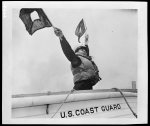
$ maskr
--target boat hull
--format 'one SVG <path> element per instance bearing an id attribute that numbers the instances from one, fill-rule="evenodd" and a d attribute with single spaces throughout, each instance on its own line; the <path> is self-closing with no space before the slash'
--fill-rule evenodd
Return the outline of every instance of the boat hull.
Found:
<path id="1" fill-rule="evenodd" d="M 27 97 L 13 98 L 12 111 L 12 118 L 135 118 L 121 94 L 118 92 L 83 92 L 85 93 L 79 92 L 81 93 L 77 92 L 76 93 L 70 94 L 68 98 L 64 101 L 68 94 L 51 95 L 34 97 Z M 124 95 L 128 103 L 134 112 L 137 113 L 137 93 L 129 92 L 123 92 Z"/>

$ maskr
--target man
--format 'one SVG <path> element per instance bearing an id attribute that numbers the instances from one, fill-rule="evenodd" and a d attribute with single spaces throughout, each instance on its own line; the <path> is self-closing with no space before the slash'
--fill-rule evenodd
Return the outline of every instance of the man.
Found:
<path id="1" fill-rule="evenodd" d="M 75 49 L 75 51 L 73 51 L 71 47 L 67 41 L 65 37 L 60 29 L 54 27 L 54 31 L 56 35 L 57 36 L 59 37 L 61 46 L 64 53 L 67 58 L 71 63 L 71 68 L 74 78 L 74 85 L 73 89 L 78 90 L 92 90 L 94 85 L 101 79 L 99 76 L 98 69 L 94 62 L 92 60 L 91 56 L 89 56 L 89 50 L 87 40 L 88 42 L 88 36 L 86 36 L 85 43 L 85 45 L 80 46 Z"/>

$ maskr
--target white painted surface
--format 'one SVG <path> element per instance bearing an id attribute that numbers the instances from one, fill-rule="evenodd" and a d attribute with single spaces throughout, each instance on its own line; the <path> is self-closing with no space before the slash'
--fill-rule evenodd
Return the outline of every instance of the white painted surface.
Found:
<path id="1" fill-rule="evenodd" d="M 52 104 L 59 103 L 63 102 L 66 97 L 69 94 L 64 94 L 60 95 L 52 95 L 33 97 L 28 97 L 18 98 L 14 98 L 12 102 L 12 108 L 24 107 L 31 106 L 47 104 Z M 98 99 L 111 98 L 122 97 L 119 92 L 98 92 L 94 93 L 82 93 L 70 94 L 70 95 L 67 100 L 67 102 L 76 101 L 85 100 Z M 127 97 L 136 97 L 136 94 L 134 93 L 128 92 L 124 92 L 124 95 Z"/>
<path id="2" fill-rule="evenodd" d="M 105 118 L 119 118 L 117 117 L 124 118 L 135 118 L 122 97 L 119 92 L 95 92 L 91 93 L 79 93 L 71 94 L 61 108 L 54 117 L 55 118 L 79 118 L 77 117 L 86 118 L 100 118 L 98 117 Z M 57 95 L 53 95 L 43 96 L 31 97 L 13 98 L 12 107 L 12 117 L 15 118 L 51 118 L 59 108 L 62 103 L 66 97 L 68 95 L 66 94 L 59 95 L 61 94 Z M 135 93 L 127 92 L 123 92 L 129 104 L 135 113 L 137 113 L 137 94 Z"/>

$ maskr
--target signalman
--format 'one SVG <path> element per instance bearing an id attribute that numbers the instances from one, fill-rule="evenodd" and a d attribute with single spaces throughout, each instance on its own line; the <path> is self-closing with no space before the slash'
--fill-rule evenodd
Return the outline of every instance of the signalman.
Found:
<path id="1" fill-rule="evenodd" d="M 61 46 L 64 53 L 67 58 L 71 63 L 71 70 L 73 74 L 74 78 L 74 85 L 73 89 L 78 90 L 89 90 L 93 89 L 93 87 L 97 82 L 101 80 L 101 78 L 99 76 L 99 72 L 98 68 L 94 62 L 89 54 L 88 39 L 88 35 L 85 36 L 85 41 L 84 45 L 78 46 L 73 52 L 73 50 L 66 39 L 61 30 L 55 27 L 54 29 L 55 35 L 59 37 Z"/>

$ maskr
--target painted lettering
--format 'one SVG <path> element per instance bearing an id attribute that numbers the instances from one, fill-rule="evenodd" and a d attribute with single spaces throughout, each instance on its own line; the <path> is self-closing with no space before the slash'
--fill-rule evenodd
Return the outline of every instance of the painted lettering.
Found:
<path id="1" fill-rule="evenodd" d="M 75 113 L 78 117 L 80 114 L 79 110 L 76 110 Z"/>
<path id="2" fill-rule="evenodd" d="M 110 111 L 114 110 L 121 109 L 121 108 L 120 104 L 115 104 L 111 105 L 101 106 L 101 109 L 104 113 L 106 111 Z"/>
<path id="3" fill-rule="evenodd" d="M 109 106 L 104 106 L 105 110 L 109 111 Z"/>
<path id="4" fill-rule="evenodd" d="M 89 108 L 84 108 L 73 110 L 74 111 L 60 112 L 61 119 L 62 118 L 64 118 L 76 116 L 87 115 L 95 113 L 97 113 L 99 109 L 98 110 L 99 107 L 91 107 Z M 111 111 L 121 109 L 121 105 L 119 104 L 113 104 L 111 105 L 104 105 L 100 107 L 101 109 L 102 112 Z"/>
<path id="5" fill-rule="evenodd" d="M 117 108 L 120 109 L 121 109 L 121 105 L 119 104 L 117 104 Z"/>
<path id="6" fill-rule="evenodd" d="M 60 112 L 61 118 L 65 118 L 65 112 Z"/>
<path id="7" fill-rule="evenodd" d="M 105 107 L 103 106 L 101 106 L 101 110 L 104 111 L 105 111 Z"/>
<path id="8" fill-rule="evenodd" d="M 68 117 L 72 117 L 72 111 L 68 111 Z"/>
<path id="9" fill-rule="evenodd" d="M 89 115 L 89 111 L 86 107 L 85 112 L 86 115 L 88 113 Z"/>
<path id="10" fill-rule="evenodd" d="M 98 112 L 97 108 L 99 107 L 93 107 L 97 110 L 95 111 Z"/>
<path id="11" fill-rule="evenodd" d="M 94 110 L 92 106 L 90 109 L 90 113 L 94 113 Z"/>
<path id="12" fill-rule="evenodd" d="M 114 109 L 110 104 L 109 110 L 114 110 Z"/>
<path id="13" fill-rule="evenodd" d="M 81 109 L 80 111 L 81 115 L 84 115 L 84 109 Z"/>
<path id="14" fill-rule="evenodd" d="M 80 109 L 75 110 L 75 115 L 77 116 L 81 115 L 85 115 L 94 113 L 98 112 L 98 107 L 89 107 L 91 108 L 86 108 L 82 109 L 78 110 Z"/>
<path id="15" fill-rule="evenodd" d="M 117 105 L 115 103 L 113 106 L 114 109 L 117 109 Z"/>

